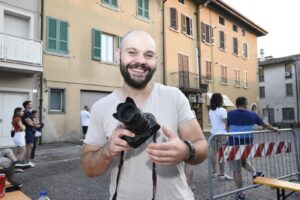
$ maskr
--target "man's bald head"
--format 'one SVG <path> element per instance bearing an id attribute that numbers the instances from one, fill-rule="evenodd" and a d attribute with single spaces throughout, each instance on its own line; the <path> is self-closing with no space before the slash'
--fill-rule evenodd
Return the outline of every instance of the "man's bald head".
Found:
<path id="1" fill-rule="evenodd" d="M 146 44 L 149 45 L 153 48 L 154 52 L 156 49 L 155 41 L 154 40 L 150 34 L 143 30 L 134 30 L 127 33 L 123 36 L 120 48 L 121 52 L 122 51 L 127 48 L 131 48 L 131 45 L 134 45 L 136 42 L 137 44 L 142 42 L 144 43 L 148 43 Z"/>

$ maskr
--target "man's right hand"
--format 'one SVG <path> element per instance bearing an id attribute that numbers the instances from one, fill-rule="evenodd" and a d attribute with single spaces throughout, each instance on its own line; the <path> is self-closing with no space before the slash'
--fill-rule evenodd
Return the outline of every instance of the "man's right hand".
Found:
<path id="1" fill-rule="evenodd" d="M 105 157 L 105 158 L 110 159 L 117 156 L 123 151 L 127 151 L 130 147 L 127 142 L 123 139 L 120 137 L 124 136 L 133 137 L 135 136 L 135 134 L 122 126 L 118 126 L 113 132 L 108 142 L 103 148 L 103 153 Z"/>

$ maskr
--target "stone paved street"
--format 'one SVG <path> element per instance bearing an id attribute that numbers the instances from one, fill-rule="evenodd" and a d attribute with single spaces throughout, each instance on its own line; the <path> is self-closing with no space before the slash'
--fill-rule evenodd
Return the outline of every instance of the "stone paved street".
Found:
<path id="1" fill-rule="evenodd" d="M 52 200 L 103 200 L 108 199 L 109 173 L 101 177 L 93 178 L 89 178 L 84 176 L 81 169 L 80 162 L 81 146 L 76 144 L 62 143 L 55 144 L 45 144 L 38 146 L 37 155 L 35 162 L 37 167 L 25 171 L 25 173 L 16 175 L 19 180 L 24 184 L 23 189 L 24 193 L 25 193 L 34 200 L 38 198 L 39 191 L 44 189 L 48 190 L 49 195 Z M 195 187 L 194 192 L 197 200 L 207 199 L 208 197 L 207 162 L 205 162 L 195 168 L 193 183 Z M 272 190 L 268 187 L 258 187 L 260 188 L 252 189 L 246 192 L 248 199 L 271 200 L 276 199 L 276 191 Z M 295 194 L 288 200 L 293 200 L 300 199 L 299 194 Z M 232 195 L 222 199 L 234 199 Z"/>

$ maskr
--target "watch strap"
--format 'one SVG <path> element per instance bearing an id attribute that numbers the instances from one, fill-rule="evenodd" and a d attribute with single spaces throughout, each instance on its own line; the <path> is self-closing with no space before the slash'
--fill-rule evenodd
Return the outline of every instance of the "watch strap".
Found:
<path id="1" fill-rule="evenodd" d="M 184 143 L 188 146 L 189 150 L 189 157 L 183 161 L 187 161 L 190 160 L 195 156 L 196 152 L 195 147 L 193 143 L 187 140 L 184 140 Z"/>

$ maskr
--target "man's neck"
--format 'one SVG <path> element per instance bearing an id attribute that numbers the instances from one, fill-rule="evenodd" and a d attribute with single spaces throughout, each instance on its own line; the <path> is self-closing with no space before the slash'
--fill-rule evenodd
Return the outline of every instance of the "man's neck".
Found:
<path id="1" fill-rule="evenodd" d="M 128 97 L 134 98 L 133 99 L 138 106 L 142 106 L 145 102 L 146 100 L 150 95 L 154 86 L 154 84 L 153 82 L 149 82 L 146 86 L 146 87 L 140 90 L 135 88 L 131 87 L 125 83 L 124 83 L 122 88 L 120 90 L 121 95 L 125 98 Z"/>

